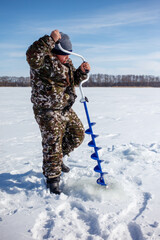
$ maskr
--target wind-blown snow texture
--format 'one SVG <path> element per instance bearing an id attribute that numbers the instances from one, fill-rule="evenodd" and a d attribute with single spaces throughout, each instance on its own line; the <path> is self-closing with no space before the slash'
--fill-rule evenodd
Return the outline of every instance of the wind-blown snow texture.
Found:
<path id="1" fill-rule="evenodd" d="M 100 158 L 104 160 L 102 166 L 109 174 L 105 177 L 108 184 L 108 189 L 95 184 L 99 175 L 93 171 L 96 162 L 89 157 L 93 151 L 87 145 L 91 138 L 87 135 L 82 145 L 71 154 L 65 162 L 71 169 L 70 173 L 63 174 L 61 184 L 63 192 L 60 196 L 51 195 L 46 191 L 41 170 L 42 160 L 40 132 L 33 116 L 30 100 L 30 88 L 0 88 L 0 96 L 1 100 L 0 111 L 1 118 L 0 123 L 0 191 L 0 238 L 4 240 L 26 240 L 33 239 L 74 240 L 78 239 L 87 240 L 99 240 L 103 239 L 114 240 L 125 240 L 160 239 L 160 193 L 159 189 L 160 177 L 159 171 L 160 161 L 160 89 L 147 88 L 84 88 L 85 93 L 90 101 L 88 105 L 91 120 L 98 122 L 93 131 L 101 136 L 96 139 L 97 146 L 101 146 Z M 87 123 L 82 103 L 77 100 L 74 108 L 87 128 Z"/>

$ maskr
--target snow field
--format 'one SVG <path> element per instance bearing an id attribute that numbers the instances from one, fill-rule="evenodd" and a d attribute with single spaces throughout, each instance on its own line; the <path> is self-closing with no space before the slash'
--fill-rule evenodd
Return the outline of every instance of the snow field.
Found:
<path id="1" fill-rule="evenodd" d="M 44 239 L 61 240 L 79 239 L 88 240 L 140 240 L 144 239 L 155 240 L 160 239 L 160 212 L 159 208 L 160 200 L 159 184 L 160 180 L 159 168 L 160 160 L 160 128 L 159 124 L 160 110 L 160 98 L 159 89 L 145 88 L 85 88 L 84 90 L 89 100 L 88 107 L 91 119 L 98 123 L 94 127 L 94 132 L 100 136 L 96 140 L 97 146 L 103 147 L 99 152 L 100 159 L 105 160 L 102 164 L 103 169 L 109 173 L 105 177 L 108 184 L 108 188 L 97 185 L 96 180 L 99 175 L 92 170 L 97 163 L 89 157 L 94 151 L 86 145 L 91 140 L 87 134 L 82 145 L 78 148 L 64 161 L 71 169 L 70 173 L 62 175 L 61 188 L 63 192 L 60 196 L 52 195 L 46 190 L 41 169 L 42 161 L 41 136 L 37 125 L 34 119 L 30 102 L 30 88 L 0 88 L 1 103 L 0 110 L 1 117 L 0 122 L 0 152 L 1 156 L 0 167 L 0 225 L 1 239 L 6 240 L 14 239 L 21 240 L 35 239 L 40 240 Z M 82 103 L 77 100 L 74 108 L 87 129 L 87 124 Z"/>

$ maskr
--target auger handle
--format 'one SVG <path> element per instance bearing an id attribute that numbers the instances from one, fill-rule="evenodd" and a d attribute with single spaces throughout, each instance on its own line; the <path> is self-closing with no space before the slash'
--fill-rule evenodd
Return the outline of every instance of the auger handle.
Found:
<path id="1" fill-rule="evenodd" d="M 85 70 L 86 74 L 88 74 L 86 79 L 81 82 L 79 87 L 82 98 L 81 98 L 80 102 L 85 102 L 86 100 L 86 99 L 83 92 L 82 85 L 89 80 L 89 73 L 88 75 L 89 71 L 87 70 Z M 62 48 L 62 47 L 59 41 L 57 41 L 58 46 L 60 50 L 68 54 L 74 55 L 81 58 L 83 62 L 86 62 L 83 56 L 73 52 L 68 51 Z"/>
<path id="2" fill-rule="evenodd" d="M 58 46 L 60 49 L 62 51 L 69 54 L 77 56 L 81 58 L 83 62 L 86 62 L 83 56 L 73 52 L 68 51 L 62 48 L 61 44 L 59 43 L 61 42 L 58 42 Z"/>

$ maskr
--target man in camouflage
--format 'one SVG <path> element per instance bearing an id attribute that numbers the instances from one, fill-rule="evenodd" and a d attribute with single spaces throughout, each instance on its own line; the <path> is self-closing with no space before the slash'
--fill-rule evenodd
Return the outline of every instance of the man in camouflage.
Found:
<path id="1" fill-rule="evenodd" d="M 88 63 L 82 63 L 78 69 L 75 69 L 68 55 L 60 51 L 56 42 L 59 41 L 64 49 L 72 52 L 72 46 L 68 35 L 61 33 L 57 30 L 54 30 L 50 36 L 46 35 L 33 43 L 28 49 L 26 54 L 28 63 L 29 63 L 31 71 L 31 84 L 32 90 L 31 99 L 36 120 L 39 125 L 42 137 L 43 155 L 43 173 L 47 179 L 47 183 L 51 193 L 60 194 L 59 184 L 60 180 L 61 171 L 68 172 L 69 168 L 65 166 L 62 159 L 72 151 L 81 144 L 84 138 L 84 129 L 80 120 L 71 107 L 76 99 L 75 88 L 79 83 L 87 77 L 85 70 L 90 70 L 90 67 Z"/>

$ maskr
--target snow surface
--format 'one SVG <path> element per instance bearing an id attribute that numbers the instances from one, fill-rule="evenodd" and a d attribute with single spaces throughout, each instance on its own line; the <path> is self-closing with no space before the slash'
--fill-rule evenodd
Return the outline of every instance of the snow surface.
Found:
<path id="1" fill-rule="evenodd" d="M 89 100 L 88 107 L 91 119 L 97 123 L 94 127 L 94 133 L 99 134 L 99 138 L 96 139 L 97 145 L 103 147 L 99 152 L 100 158 L 104 160 L 101 167 L 109 173 L 105 178 L 109 188 L 102 187 L 95 183 L 99 175 L 93 171 L 96 162 L 89 157 L 94 150 L 87 146 L 91 136 L 86 135 L 83 144 L 72 153 L 65 162 L 71 169 L 70 173 L 63 174 L 61 182 L 61 188 L 63 192 L 60 196 L 50 194 L 46 191 L 41 169 L 42 161 L 41 137 L 38 126 L 34 120 L 30 98 L 30 88 L 0 88 L 0 134 L 0 234 L 0 240 L 27 240 L 31 239 L 74 240 L 78 239 L 87 240 L 138 240 L 147 239 L 156 240 L 160 239 L 160 192 L 159 188 L 160 178 L 159 170 L 160 160 L 160 88 L 84 88 L 85 93 Z M 74 108 L 87 129 L 87 123 L 83 105 L 77 100 Z M 79 92 L 77 88 L 78 99 L 80 99 Z"/>

